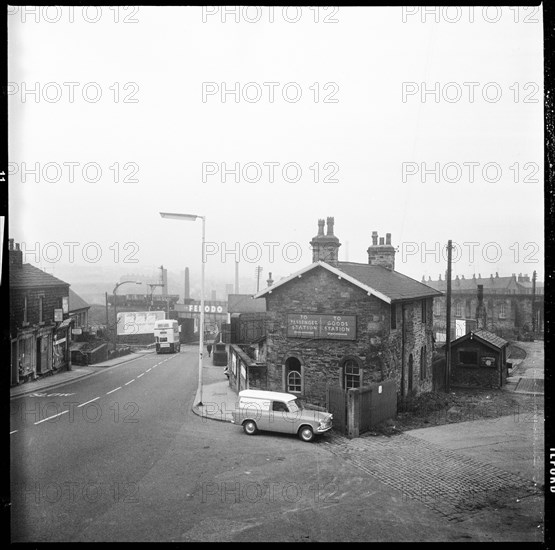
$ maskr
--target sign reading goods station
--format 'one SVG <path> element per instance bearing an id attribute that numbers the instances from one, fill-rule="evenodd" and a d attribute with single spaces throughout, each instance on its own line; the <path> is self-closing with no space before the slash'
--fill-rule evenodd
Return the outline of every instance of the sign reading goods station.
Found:
<path id="1" fill-rule="evenodd" d="M 356 340 L 356 316 L 340 315 L 320 315 L 298 314 L 287 314 L 287 337 L 329 339 L 352 340 Z"/>

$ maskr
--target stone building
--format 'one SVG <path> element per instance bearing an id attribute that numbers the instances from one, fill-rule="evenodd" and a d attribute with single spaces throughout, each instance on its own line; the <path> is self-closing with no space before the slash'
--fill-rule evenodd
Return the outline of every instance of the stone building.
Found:
<path id="1" fill-rule="evenodd" d="M 391 243 L 391 235 L 379 239 L 376 231 L 372 235 L 372 243 L 367 250 L 368 263 L 341 262 L 338 258 L 339 240 L 334 234 L 334 218 L 327 218 L 327 230 L 324 234 L 324 220 L 318 221 L 318 234 L 312 239 L 313 263 L 258 292 L 254 297 L 266 301 L 265 333 L 258 356 L 264 358 L 264 362 L 243 360 L 245 381 L 234 369 L 232 356 L 231 372 L 239 376 L 239 386 L 296 393 L 313 402 L 325 402 L 326 388 L 332 386 L 348 389 L 393 379 L 400 394 L 432 390 L 432 315 L 433 299 L 441 292 L 395 271 L 395 250 Z"/>
<path id="2" fill-rule="evenodd" d="M 73 321 L 69 316 L 69 284 L 31 265 L 22 263 L 22 252 L 19 245 L 9 238 L 9 274 L 11 371 L 10 380 L 12 385 L 66 368 L 70 368 L 69 344 L 71 339 L 70 326 Z"/>
<path id="3" fill-rule="evenodd" d="M 474 276 L 468 278 L 456 276 L 452 281 L 451 326 L 455 326 L 456 320 L 477 319 L 478 286 L 483 286 L 483 304 L 485 308 L 485 329 L 502 337 L 510 339 L 523 338 L 532 333 L 538 338 L 543 334 L 544 314 L 544 283 L 532 281 L 528 275 L 514 274 L 510 277 L 503 277 L 496 273 L 488 277 Z M 445 341 L 446 298 L 444 296 L 434 300 L 434 334 L 438 342 Z M 422 278 L 422 282 L 444 293 L 446 292 L 446 280 L 440 276 L 438 280 L 434 280 Z"/>

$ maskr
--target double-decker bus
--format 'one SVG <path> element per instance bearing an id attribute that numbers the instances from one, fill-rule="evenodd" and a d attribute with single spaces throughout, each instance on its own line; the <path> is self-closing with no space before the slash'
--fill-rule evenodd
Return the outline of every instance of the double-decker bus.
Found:
<path id="1" fill-rule="evenodd" d="M 154 334 L 156 346 L 156 350 L 157 354 L 167 352 L 169 353 L 180 352 L 180 328 L 177 320 L 172 320 L 167 319 L 163 320 L 156 320 L 154 328 Z"/>

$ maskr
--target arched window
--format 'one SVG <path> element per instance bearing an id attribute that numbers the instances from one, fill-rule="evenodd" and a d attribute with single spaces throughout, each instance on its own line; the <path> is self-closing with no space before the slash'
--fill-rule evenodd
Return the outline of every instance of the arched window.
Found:
<path id="1" fill-rule="evenodd" d="M 347 358 L 343 363 L 342 367 L 343 371 L 343 389 L 357 388 L 361 386 L 361 380 L 362 374 L 361 369 L 359 364 L 356 360 L 351 358 Z"/>
<path id="2" fill-rule="evenodd" d="M 286 360 L 285 365 L 285 391 L 289 393 L 302 393 L 302 383 L 301 364 L 298 358 L 291 356 Z"/>

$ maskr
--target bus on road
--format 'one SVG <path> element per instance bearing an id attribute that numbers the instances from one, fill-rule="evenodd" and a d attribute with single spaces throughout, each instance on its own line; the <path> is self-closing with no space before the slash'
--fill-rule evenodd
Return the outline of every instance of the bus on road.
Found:
<path id="1" fill-rule="evenodd" d="M 180 328 L 177 320 L 163 319 L 165 320 L 156 320 L 154 328 L 154 334 L 156 346 L 156 350 L 157 354 L 167 352 L 169 353 L 180 352 Z"/>

